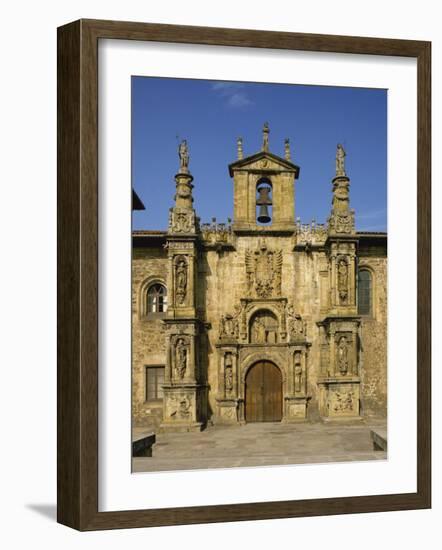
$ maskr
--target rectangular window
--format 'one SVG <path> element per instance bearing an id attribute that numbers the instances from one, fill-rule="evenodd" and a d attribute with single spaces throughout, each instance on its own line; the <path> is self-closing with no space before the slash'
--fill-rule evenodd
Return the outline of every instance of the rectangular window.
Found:
<path id="1" fill-rule="evenodd" d="M 146 401 L 163 400 L 163 390 L 162 386 L 164 383 L 164 366 L 146 366 Z"/>

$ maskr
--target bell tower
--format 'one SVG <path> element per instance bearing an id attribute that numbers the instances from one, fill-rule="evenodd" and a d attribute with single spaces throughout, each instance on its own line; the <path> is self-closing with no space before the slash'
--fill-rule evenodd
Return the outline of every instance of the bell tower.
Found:
<path id="1" fill-rule="evenodd" d="M 299 167 L 292 162 L 289 139 L 285 139 L 284 150 L 284 158 L 277 156 L 269 151 L 269 137 L 270 131 L 268 123 L 265 123 L 263 129 L 262 146 L 260 151 L 250 156 L 244 157 L 242 138 L 238 138 L 237 145 L 238 160 L 229 165 L 229 175 L 233 177 L 234 191 L 234 206 L 233 229 L 236 233 L 247 232 L 284 232 L 293 233 L 295 229 L 295 181 L 299 176 Z"/>

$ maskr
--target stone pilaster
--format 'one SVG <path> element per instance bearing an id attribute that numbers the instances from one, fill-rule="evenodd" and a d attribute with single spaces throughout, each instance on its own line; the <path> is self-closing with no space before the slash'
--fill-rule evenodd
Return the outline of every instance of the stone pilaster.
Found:
<path id="1" fill-rule="evenodd" d="M 321 346 L 321 374 L 318 379 L 319 393 L 319 412 L 324 419 L 359 418 L 360 385 L 359 358 L 359 335 L 360 317 L 348 317 L 328 317 L 322 322 L 318 324 L 323 338 Z M 327 365 L 327 370 L 323 367 Z"/>

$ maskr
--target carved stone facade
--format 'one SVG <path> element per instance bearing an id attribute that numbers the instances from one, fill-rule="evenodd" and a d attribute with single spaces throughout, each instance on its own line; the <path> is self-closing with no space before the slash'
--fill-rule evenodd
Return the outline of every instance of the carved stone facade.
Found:
<path id="1" fill-rule="evenodd" d="M 336 175 L 332 180 L 333 197 L 331 213 L 327 224 L 301 224 L 295 217 L 295 184 L 300 169 L 292 162 L 289 141 L 284 142 L 284 158 L 269 152 L 269 127 L 264 126 L 262 151 L 250 156 L 244 156 L 242 139 L 237 142 L 238 159 L 229 166 L 234 188 L 233 222 L 200 224 L 193 207 L 192 184 L 187 143 L 180 145 L 180 170 L 176 177 L 175 205 L 170 210 L 168 232 L 134 231 L 133 282 L 133 414 L 135 423 L 163 430 L 185 431 L 204 428 L 207 423 L 242 424 L 250 419 L 250 374 L 257 364 L 277 366 L 280 377 L 281 422 L 349 419 L 386 415 L 386 268 L 386 234 L 356 232 L 355 214 L 349 207 L 350 180 L 345 171 L 345 152 L 339 145 L 336 157 Z M 158 281 L 167 288 L 167 313 L 143 315 L 146 288 Z M 371 314 L 358 314 L 358 274 L 361 269 L 369 270 L 371 279 Z M 150 401 L 143 389 L 148 382 L 143 371 L 151 366 L 164 366 L 164 378 L 161 384 L 161 399 Z M 258 187 L 263 181 L 268 186 L 272 209 L 271 223 L 263 226 L 257 219 Z M 260 399 L 266 399 L 264 378 Z"/>

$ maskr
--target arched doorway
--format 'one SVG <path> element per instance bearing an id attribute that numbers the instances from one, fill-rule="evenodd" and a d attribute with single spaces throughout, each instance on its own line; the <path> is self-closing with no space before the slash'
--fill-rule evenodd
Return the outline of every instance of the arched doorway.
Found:
<path id="1" fill-rule="evenodd" d="M 245 384 L 245 418 L 246 422 L 278 422 L 282 420 L 282 378 L 281 373 L 278 367 L 269 361 L 260 361 L 251 367 L 247 374 Z"/>

